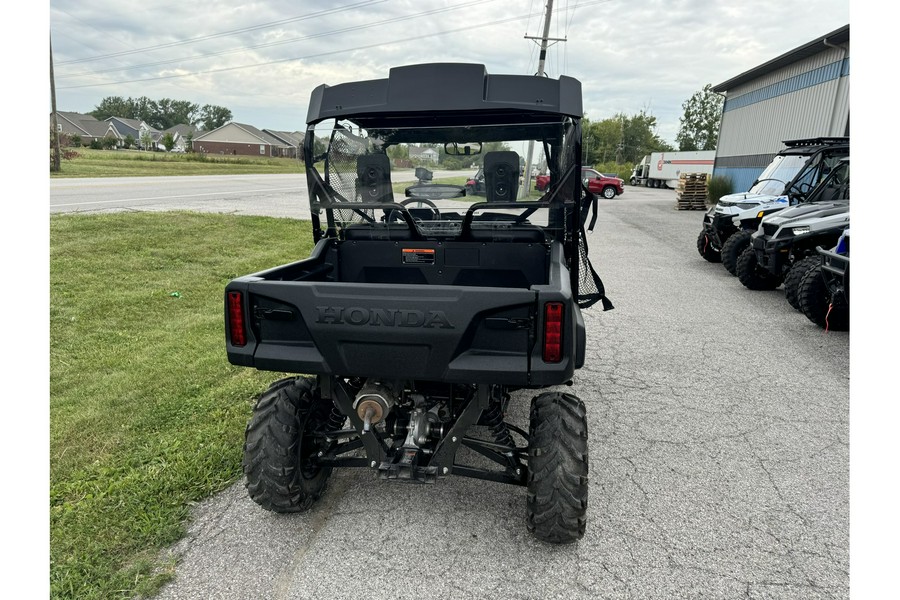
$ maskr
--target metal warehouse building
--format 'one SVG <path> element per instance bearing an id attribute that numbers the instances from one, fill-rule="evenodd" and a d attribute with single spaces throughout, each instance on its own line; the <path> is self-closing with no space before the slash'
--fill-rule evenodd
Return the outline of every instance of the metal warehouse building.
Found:
<path id="1" fill-rule="evenodd" d="M 735 191 L 746 191 L 777 152 L 783 148 L 782 140 L 849 135 L 849 24 L 714 87 L 713 91 L 726 95 L 713 175 L 731 177 Z"/>

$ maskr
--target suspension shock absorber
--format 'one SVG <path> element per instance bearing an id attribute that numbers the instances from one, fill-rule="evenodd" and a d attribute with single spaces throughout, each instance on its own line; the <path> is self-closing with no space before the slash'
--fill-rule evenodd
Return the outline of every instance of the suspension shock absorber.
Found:
<path id="1" fill-rule="evenodd" d="M 347 417 L 340 411 L 336 405 L 332 405 L 330 413 L 327 422 L 327 431 L 337 431 L 342 430 Z"/>
<path id="2" fill-rule="evenodd" d="M 489 429 L 493 435 L 496 442 L 497 443 L 514 449 L 515 445 L 509 432 L 509 430 L 503 418 L 501 403 L 499 400 L 492 401 L 483 414 L 483 422 Z"/>

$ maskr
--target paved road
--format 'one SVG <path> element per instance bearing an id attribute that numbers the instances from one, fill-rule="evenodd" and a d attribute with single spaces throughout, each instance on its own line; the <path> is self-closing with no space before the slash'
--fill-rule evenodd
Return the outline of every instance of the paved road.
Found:
<path id="1" fill-rule="evenodd" d="M 660 599 L 683 598 L 847 598 L 849 594 L 848 515 L 848 461 L 849 335 L 824 332 L 788 306 L 780 291 L 751 293 L 719 265 L 702 261 L 695 248 L 701 213 L 675 210 L 674 191 L 627 188 L 625 196 L 601 203 L 601 216 L 590 240 L 593 260 L 616 307 L 612 312 L 587 311 L 589 357 L 573 389 L 587 403 L 590 435 L 589 525 L 584 539 L 573 546 L 553 547 L 534 541 L 524 529 L 525 489 L 452 477 L 429 487 L 378 481 L 368 470 L 336 470 L 324 498 L 308 514 L 285 516 L 264 512 L 248 499 L 241 482 L 196 507 L 188 536 L 171 550 L 180 558 L 175 580 L 161 591 L 159 599 L 229 599 L 584 598 Z M 248 179 L 247 188 L 270 187 L 235 213 L 271 214 L 300 184 L 287 177 Z M 516 393 L 510 418 L 526 429 L 530 392 Z M 245 202 L 236 194 L 220 201 L 230 206 Z"/>
<path id="2" fill-rule="evenodd" d="M 50 212 L 107 212 L 132 210 L 149 211 L 183 210 L 286 217 L 309 219 L 310 215 L 305 176 L 297 174 L 251 175 L 57 179 L 50 180 Z M 392 181 L 415 181 L 414 170 L 392 172 Z M 460 176 L 458 171 L 434 171 L 434 178 Z"/>

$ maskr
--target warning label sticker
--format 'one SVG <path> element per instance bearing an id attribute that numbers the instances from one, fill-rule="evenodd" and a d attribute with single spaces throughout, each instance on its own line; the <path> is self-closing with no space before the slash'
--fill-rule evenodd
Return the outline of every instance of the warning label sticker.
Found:
<path id="1" fill-rule="evenodd" d="M 434 264 L 435 260 L 435 249 L 430 249 L 402 248 L 402 262 L 405 264 Z"/>

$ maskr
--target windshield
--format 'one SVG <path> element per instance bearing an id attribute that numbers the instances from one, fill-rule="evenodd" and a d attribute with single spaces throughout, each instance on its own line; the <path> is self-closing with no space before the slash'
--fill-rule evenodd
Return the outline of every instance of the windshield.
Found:
<path id="1" fill-rule="evenodd" d="M 747 193 L 752 193 L 777 196 L 785 193 L 785 186 L 790 182 L 809 160 L 809 156 L 790 155 L 786 156 L 777 155 L 773 160 L 759 176 L 756 182 Z"/>
<path id="2" fill-rule="evenodd" d="M 366 129 L 347 119 L 312 124 L 307 133 L 307 172 L 313 215 L 323 211 L 328 225 L 325 235 L 346 238 L 349 229 L 381 235 L 413 230 L 420 239 L 458 237 L 474 230 L 503 230 L 512 227 L 539 226 L 552 236 L 564 236 L 572 204 L 582 194 L 574 149 L 579 135 L 578 122 L 566 117 L 557 122 L 456 125 L 444 127 L 399 127 Z M 554 183 L 542 191 L 523 188 L 524 170 L 529 156 L 533 165 L 546 164 Z M 472 173 L 483 173 L 483 181 L 471 182 Z"/>

